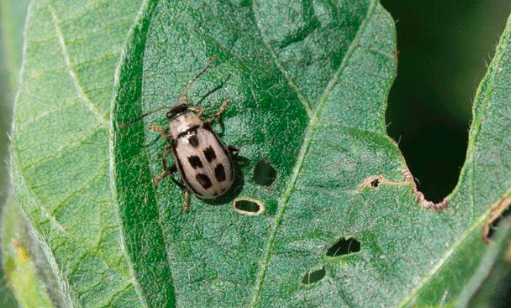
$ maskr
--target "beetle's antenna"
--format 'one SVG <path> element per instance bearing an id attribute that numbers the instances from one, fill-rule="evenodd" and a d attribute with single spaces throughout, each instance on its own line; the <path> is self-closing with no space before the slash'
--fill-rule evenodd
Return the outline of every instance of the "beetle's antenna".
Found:
<path id="1" fill-rule="evenodd" d="M 208 96 L 221 89 L 222 89 L 229 79 L 230 79 L 231 75 L 229 74 L 227 78 L 219 85 L 213 89 L 209 91 L 195 104 L 193 105 L 201 105 L 201 104 Z"/>
<path id="2" fill-rule="evenodd" d="M 191 80 L 190 81 L 186 88 L 184 88 L 176 99 L 178 103 L 181 98 L 185 97 L 188 91 L 197 79 L 201 76 L 207 72 L 207 71 L 218 57 L 215 55 L 209 60 L 205 68 L 199 73 Z M 128 122 L 119 124 L 119 127 L 125 127 L 137 122 L 149 115 L 162 110 L 169 109 L 169 110 L 173 108 L 173 106 L 160 106 L 150 111 L 143 114 L 137 118 Z"/>
<path id="3" fill-rule="evenodd" d="M 171 109 L 172 107 L 173 106 L 168 106 L 162 105 L 164 106 L 160 106 L 150 111 L 143 114 L 137 118 L 128 122 L 119 124 L 119 127 L 125 127 L 133 124 L 141 120 L 145 117 L 156 112 L 167 109 Z"/>
<path id="4" fill-rule="evenodd" d="M 185 88 L 181 91 L 180 95 L 176 98 L 176 101 L 178 104 L 181 98 L 186 97 L 188 91 L 197 79 L 201 76 L 206 73 L 209 68 L 211 67 L 214 62 L 218 58 L 217 56 L 213 56 L 208 62 L 205 68 L 193 78 Z"/>

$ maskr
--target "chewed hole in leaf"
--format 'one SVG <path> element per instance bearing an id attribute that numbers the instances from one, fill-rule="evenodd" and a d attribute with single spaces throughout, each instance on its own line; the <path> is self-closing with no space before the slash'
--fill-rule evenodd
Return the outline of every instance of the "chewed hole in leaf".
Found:
<path id="1" fill-rule="evenodd" d="M 348 239 L 342 238 L 340 240 L 328 249 L 326 255 L 330 257 L 335 257 L 348 254 L 359 252 L 361 247 L 361 243 L 355 239 L 351 238 Z"/>
<path id="2" fill-rule="evenodd" d="M 368 177 L 359 185 L 358 190 L 360 192 L 361 192 L 366 188 L 377 188 L 383 184 L 392 185 L 397 185 L 398 183 L 388 181 L 381 175 L 373 175 Z"/>
<path id="3" fill-rule="evenodd" d="M 371 182 L 371 186 L 376 188 L 377 187 L 379 186 L 380 182 L 380 180 L 379 179 L 375 179 Z"/>
<path id="4" fill-rule="evenodd" d="M 264 212 L 264 205 L 259 201 L 254 199 L 248 198 L 239 198 L 234 200 L 234 207 L 236 211 L 240 213 L 245 215 L 252 216 L 258 215 Z"/>
<path id="5" fill-rule="evenodd" d="M 301 282 L 304 284 L 311 284 L 319 281 L 325 277 L 326 273 L 325 267 L 322 267 L 324 268 L 305 274 Z"/>
<path id="6" fill-rule="evenodd" d="M 260 160 L 255 166 L 253 179 L 256 184 L 263 186 L 270 186 L 274 181 L 276 179 L 277 173 L 276 169 L 270 164 L 264 160 Z"/>

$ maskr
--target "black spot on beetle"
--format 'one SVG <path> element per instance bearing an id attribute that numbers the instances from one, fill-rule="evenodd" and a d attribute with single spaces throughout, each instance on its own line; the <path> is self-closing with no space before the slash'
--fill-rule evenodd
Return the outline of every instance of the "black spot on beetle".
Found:
<path id="1" fill-rule="evenodd" d="M 339 241 L 328 249 L 326 255 L 330 257 L 334 257 L 348 254 L 355 253 L 360 251 L 361 243 L 355 239 L 351 238 L 348 239 L 342 238 Z"/>
<path id="2" fill-rule="evenodd" d="M 225 181 L 226 177 L 225 170 L 222 164 L 218 164 L 215 168 L 214 173 L 215 171 L 215 176 L 218 182 L 222 182 Z"/>
<path id="3" fill-rule="evenodd" d="M 208 176 L 200 173 L 196 175 L 196 179 L 204 189 L 207 189 L 211 187 L 212 185 L 212 183 Z"/>
<path id="4" fill-rule="evenodd" d="M 199 145 L 199 141 L 197 135 L 193 134 L 195 135 L 191 135 L 188 139 L 189 143 L 192 147 L 197 148 Z"/>
<path id="5" fill-rule="evenodd" d="M 304 284 L 311 284 L 321 280 L 322 279 L 323 279 L 326 274 L 326 271 L 324 266 L 322 269 L 318 270 L 305 274 L 301 282 Z"/>
<path id="6" fill-rule="evenodd" d="M 204 150 L 204 154 L 209 163 L 210 162 L 215 159 L 216 159 L 216 155 L 215 152 L 211 146 Z"/>
<path id="7" fill-rule="evenodd" d="M 197 156 L 190 156 L 189 155 L 188 160 L 191 166 L 195 169 L 199 168 L 203 168 L 203 165 L 199 157 Z"/>

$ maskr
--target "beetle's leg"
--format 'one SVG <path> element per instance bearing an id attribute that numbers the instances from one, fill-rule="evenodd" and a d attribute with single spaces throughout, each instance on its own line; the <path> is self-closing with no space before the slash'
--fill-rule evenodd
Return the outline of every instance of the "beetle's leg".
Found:
<path id="1" fill-rule="evenodd" d="M 164 177 L 168 175 L 168 172 L 164 170 L 163 172 L 162 170 L 162 174 L 161 172 L 157 177 L 153 178 L 152 182 L 155 187 L 157 187 L 159 183 Z"/>
<path id="2" fill-rule="evenodd" d="M 166 129 L 155 124 L 151 124 L 153 125 L 149 126 L 149 129 L 160 134 L 164 139 L 169 140 L 172 138 L 172 135 L 168 133 Z"/>
<path id="3" fill-rule="evenodd" d="M 184 94 L 182 100 L 184 104 L 188 105 L 189 101 L 189 99 L 187 95 L 188 94 Z"/>
<path id="4" fill-rule="evenodd" d="M 185 196 L 184 201 L 184 210 L 183 210 L 185 214 L 189 212 L 190 205 L 189 207 L 190 192 L 189 188 L 188 188 L 183 184 L 178 181 L 172 176 L 170 176 L 170 178 L 174 184 L 175 184 L 181 188 L 184 192 Z M 172 167 L 171 165 L 170 173 L 177 171 L 177 168 L 175 164 Z"/>
<path id="5" fill-rule="evenodd" d="M 175 179 L 172 174 L 178 171 L 176 164 L 171 165 L 173 166 L 168 167 L 167 163 L 166 158 L 171 150 L 172 150 L 172 146 L 167 146 L 164 150 L 162 161 L 164 171 L 153 180 L 154 187 L 158 185 L 158 184 L 164 177 L 169 176 L 172 182 L 182 189 L 185 193 L 184 206 L 184 213 L 188 213 L 190 208 L 189 204 L 190 194 L 190 190 L 186 186 Z"/>
<path id="6" fill-rule="evenodd" d="M 197 79 L 202 75 L 206 73 L 208 69 L 212 66 L 213 62 L 218 58 L 215 56 L 211 58 L 210 59 L 203 70 L 197 74 L 181 92 L 179 96 L 175 100 L 179 103 L 180 98 L 182 98 L 183 102 L 187 103 L 188 101 L 187 93 Z"/>
<path id="7" fill-rule="evenodd" d="M 176 185 L 179 187 L 184 191 L 188 189 L 185 185 L 177 180 L 172 176 L 170 176 L 171 181 Z M 170 168 L 175 168 L 175 171 L 177 171 L 177 166 L 176 168 L 175 164 Z"/>
<path id="8" fill-rule="evenodd" d="M 195 113 L 196 113 L 199 118 L 204 114 L 204 110 L 202 106 L 197 106 L 189 108 L 191 110 Z"/>
<path id="9" fill-rule="evenodd" d="M 228 145 L 227 148 L 229 152 L 234 158 L 238 156 L 239 152 L 239 149 L 231 145 Z"/>
<path id="10" fill-rule="evenodd" d="M 158 136 L 153 140 L 151 142 L 142 144 L 143 149 L 144 148 L 147 148 L 154 144 L 160 139 L 161 135 Z"/>
<path id="11" fill-rule="evenodd" d="M 221 117 L 222 115 L 228 107 L 228 105 L 230 101 L 229 99 L 226 99 L 222 104 L 220 108 L 216 114 L 210 119 L 207 121 L 206 122 L 207 124 L 212 125 L 213 121 L 214 121 Z"/>
<path id="12" fill-rule="evenodd" d="M 184 204 L 183 211 L 185 214 L 189 212 L 190 207 L 189 203 L 190 195 L 190 190 L 188 189 L 185 190 Z"/>
<path id="13" fill-rule="evenodd" d="M 223 114 L 228 107 L 230 100 L 231 99 L 226 99 L 222 104 L 220 108 L 214 117 L 216 119 L 220 118 L 222 114 Z"/>
<path id="14" fill-rule="evenodd" d="M 164 149 L 162 160 L 163 170 L 158 176 L 153 179 L 153 185 L 156 187 L 159 183 L 165 176 L 170 175 L 175 172 L 177 171 L 177 166 L 176 168 L 175 164 L 168 168 L 166 159 L 172 147 L 168 146 Z"/>

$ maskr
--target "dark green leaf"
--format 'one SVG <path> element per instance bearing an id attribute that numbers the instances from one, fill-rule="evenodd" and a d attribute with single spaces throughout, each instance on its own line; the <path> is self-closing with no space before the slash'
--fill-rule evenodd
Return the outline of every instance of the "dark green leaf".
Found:
<path id="1" fill-rule="evenodd" d="M 74 306 L 218 307 L 235 306 L 271 307 L 410 306 L 452 304 L 478 265 L 485 248 L 478 236 L 492 205 L 509 193 L 510 179 L 506 136 L 509 114 L 507 83 L 511 68 L 508 57 L 509 25 L 505 32 L 487 76 L 478 93 L 468 156 L 457 190 L 448 197 L 450 209 L 440 213 L 420 207 L 404 161 L 395 143 L 385 134 L 385 101 L 396 70 L 395 33 L 392 19 L 376 1 L 300 2 L 289 1 L 197 1 L 143 2 L 140 8 L 127 2 L 72 6 L 36 1 L 31 10 L 22 87 L 19 94 L 13 143 L 14 171 L 18 201 L 48 249 L 65 298 Z M 183 214 L 183 194 L 167 178 L 155 189 L 150 180 L 162 171 L 161 160 L 166 141 L 148 128 L 149 124 L 168 125 L 164 110 L 136 121 L 144 113 L 162 105 L 173 106 L 180 93 L 211 59 L 214 65 L 189 89 L 190 104 L 204 106 L 206 118 L 214 114 L 226 99 L 231 105 L 215 128 L 225 142 L 241 148 L 236 162 L 238 181 L 228 194 L 211 202 L 192 197 L 190 214 Z M 104 16 L 100 27 L 92 21 Z M 266 173 L 271 180 L 259 181 Z"/>

